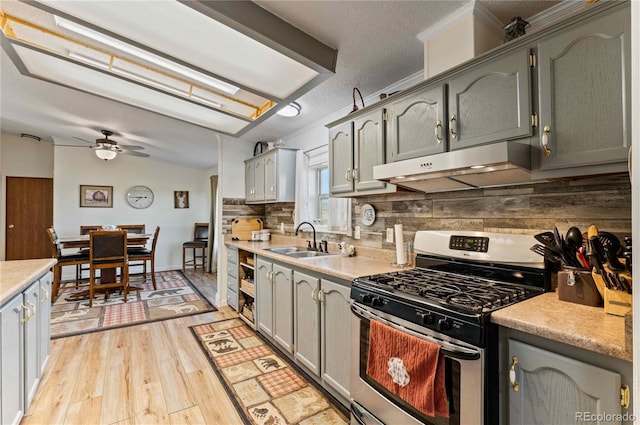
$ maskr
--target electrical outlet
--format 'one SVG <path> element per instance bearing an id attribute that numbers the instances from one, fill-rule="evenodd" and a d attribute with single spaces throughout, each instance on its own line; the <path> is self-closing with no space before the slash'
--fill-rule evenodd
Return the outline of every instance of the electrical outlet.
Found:
<path id="1" fill-rule="evenodd" d="M 354 239 L 360 239 L 361 235 L 361 230 L 360 226 L 355 226 L 354 229 Z"/>
<path id="2" fill-rule="evenodd" d="M 393 243 L 394 241 L 394 228 L 387 228 L 386 231 L 386 242 L 389 243 Z"/>

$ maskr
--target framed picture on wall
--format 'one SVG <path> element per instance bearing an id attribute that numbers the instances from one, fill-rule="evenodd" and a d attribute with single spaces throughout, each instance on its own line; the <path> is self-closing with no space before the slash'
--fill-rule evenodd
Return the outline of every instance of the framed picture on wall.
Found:
<path id="1" fill-rule="evenodd" d="M 181 209 L 185 208 L 189 208 L 189 192 L 187 191 L 174 191 L 174 208 Z"/>
<path id="2" fill-rule="evenodd" d="M 102 186 L 80 185 L 80 207 L 113 208 L 113 186 Z"/>

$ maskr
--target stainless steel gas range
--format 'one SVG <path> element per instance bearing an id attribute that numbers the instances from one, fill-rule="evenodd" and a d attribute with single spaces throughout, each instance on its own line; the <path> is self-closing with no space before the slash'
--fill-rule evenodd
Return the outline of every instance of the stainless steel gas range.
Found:
<path id="1" fill-rule="evenodd" d="M 354 279 L 351 290 L 352 328 L 351 367 L 351 423 L 360 425 L 435 424 L 498 424 L 498 342 L 497 327 L 489 322 L 491 312 L 542 293 L 551 287 L 541 257 L 529 249 L 537 242 L 532 236 L 479 232 L 439 231 L 418 231 L 414 243 L 417 254 L 415 269 Z M 439 346 L 444 372 L 444 384 L 433 391 L 445 391 L 448 415 L 429 414 L 409 403 L 397 384 L 386 385 L 368 374 L 369 355 L 374 355 L 380 344 L 371 344 L 371 321 L 376 321 L 404 334 Z M 401 348 L 392 359 L 404 357 Z M 398 365 L 389 360 L 389 373 L 393 376 L 392 364 Z"/>

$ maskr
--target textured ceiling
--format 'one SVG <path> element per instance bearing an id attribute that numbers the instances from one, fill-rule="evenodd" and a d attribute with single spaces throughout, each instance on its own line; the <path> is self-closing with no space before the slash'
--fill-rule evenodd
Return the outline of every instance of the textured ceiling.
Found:
<path id="1" fill-rule="evenodd" d="M 292 133 L 350 105 L 352 88 L 357 86 L 365 97 L 421 70 L 423 66 L 423 45 L 415 36 L 465 5 L 469 1 L 256 1 L 259 5 L 326 44 L 338 50 L 336 73 L 299 99 L 304 111 L 296 118 L 273 116 L 244 135 L 242 139 L 252 143 L 259 140 L 271 141 Z M 99 137 L 99 129 L 106 128 L 115 131 L 114 139 L 122 143 L 142 145 L 152 157 L 203 168 L 216 166 L 216 132 L 174 119 L 109 100 L 20 75 L 3 50 L 1 60 L 1 105 L 0 114 L 2 131 L 19 134 L 25 132 L 61 143 L 74 142 L 74 137 L 92 140 Z M 533 2 L 491 1 L 482 3 L 506 25 L 515 15 L 525 19 L 558 2 Z M 241 143 L 225 135 L 225 143 Z"/>

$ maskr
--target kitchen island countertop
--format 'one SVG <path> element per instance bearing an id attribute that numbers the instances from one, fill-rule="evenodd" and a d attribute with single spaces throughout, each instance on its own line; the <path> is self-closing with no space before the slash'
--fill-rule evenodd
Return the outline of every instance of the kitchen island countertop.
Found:
<path id="1" fill-rule="evenodd" d="M 514 329 L 573 346 L 628 361 L 632 361 L 632 356 L 630 350 L 625 350 L 625 317 L 616 316 L 605 313 L 603 308 L 587 306 L 559 300 L 557 293 L 546 293 L 524 301 L 520 302 L 492 313 L 491 321 L 501 326 Z"/>
<path id="2" fill-rule="evenodd" d="M 12 261 L 4 261 L 0 262 L 0 306 L 22 291 L 29 284 L 46 272 L 58 261 L 52 258 L 46 258 L 44 259 L 16 260 Z"/>

